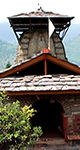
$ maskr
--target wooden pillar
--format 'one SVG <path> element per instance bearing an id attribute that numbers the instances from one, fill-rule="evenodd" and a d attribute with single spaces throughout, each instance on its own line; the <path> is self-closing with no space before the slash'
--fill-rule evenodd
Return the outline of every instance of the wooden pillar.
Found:
<path id="1" fill-rule="evenodd" d="M 47 64 L 46 53 L 44 56 L 44 74 L 47 75 Z"/>

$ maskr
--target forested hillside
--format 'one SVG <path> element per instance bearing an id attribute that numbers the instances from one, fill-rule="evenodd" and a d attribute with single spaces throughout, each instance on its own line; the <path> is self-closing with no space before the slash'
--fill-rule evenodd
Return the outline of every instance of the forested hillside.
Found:
<path id="1" fill-rule="evenodd" d="M 8 61 L 12 64 L 13 64 L 15 59 L 16 53 L 16 44 L 12 44 L 10 43 L 4 42 L 0 40 L 0 70 L 4 69 L 5 68 L 7 63 L 8 63 Z"/>

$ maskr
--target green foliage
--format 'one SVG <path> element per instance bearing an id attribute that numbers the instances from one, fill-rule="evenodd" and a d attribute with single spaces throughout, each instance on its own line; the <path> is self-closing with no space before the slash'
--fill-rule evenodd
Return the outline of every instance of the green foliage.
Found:
<path id="1" fill-rule="evenodd" d="M 8 98 L 5 94 L 5 92 L 0 92 L 0 149 L 5 149 L 7 150 L 7 148 L 13 149 L 13 148 L 17 150 L 24 150 L 29 146 L 33 146 L 34 142 L 39 139 L 39 138 L 42 134 L 42 130 L 41 127 L 32 127 L 30 121 L 31 123 L 31 118 L 34 116 L 35 112 L 35 111 L 30 104 L 30 106 L 25 106 L 21 108 L 20 106 L 20 102 L 18 101 L 12 103 L 8 102 Z"/>
<path id="2" fill-rule="evenodd" d="M 11 65 L 9 61 L 8 62 L 6 65 L 6 69 L 10 67 L 11 67 Z"/>

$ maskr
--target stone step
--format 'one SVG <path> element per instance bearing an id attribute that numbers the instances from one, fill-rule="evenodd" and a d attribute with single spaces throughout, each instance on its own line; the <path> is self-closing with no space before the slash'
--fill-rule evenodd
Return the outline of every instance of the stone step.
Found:
<path id="1" fill-rule="evenodd" d="M 41 144 L 52 145 L 65 145 L 66 143 L 64 139 L 65 138 L 59 137 L 56 137 L 52 138 L 41 138 L 39 142 L 37 142 L 37 144 Z"/>
<path id="2" fill-rule="evenodd" d="M 28 150 L 80 150 L 80 146 L 70 146 L 66 145 L 64 146 L 60 146 L 46 145 L 37 145 L 33 148 L 28 148 Z"/>

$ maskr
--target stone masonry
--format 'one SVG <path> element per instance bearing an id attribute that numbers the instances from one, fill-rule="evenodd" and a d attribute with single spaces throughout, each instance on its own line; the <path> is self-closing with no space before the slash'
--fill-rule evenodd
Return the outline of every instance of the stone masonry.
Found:
<path id="1" fill-rule="evenodd" d="M 47 31 L 46 31 L 42 29 L 40 29 L 40 30 L 32 32 L 26 33 L 25 31 L 22 35 L 20 39 L 20 40 L 19 44 L 17 48 L 16 61 L 14 62 L 18 63 L 23 61 L 29 58 L 30 58 L 35 55 L 42 52 L 42 49 L 47 49 L 48 47 L 48 35 Z M 50 53 L 54 56 L 61 59 L 66 60 L 66 57 L 64 47 L 62 41 L 58 35 L 58 34 L 54 32 L 50 39 Z"/>
<path id="2" fill-rule="evenodd" d="M 50 100 L 54 100 L 60 103 L 62 106 L 64 110 L 64 114 L 63 115 L 68 117 L 68 135 L 75 135 L 75 131 L 73 130 L 75 130 L 75 126 L 74 121 L 75 115 L 80 115 L 80 109 L 79 111 L 80 107 L 80 94 L 68 94 L 70 95 L 66 94 L 62 95 L 58 94 L 59 95 L 55 94 L 57 95 L 31 95 L 33 96 L 29 95 L 21 96 L 22 95 L 18 96 L 20 95 L 16 96 L 10 96 L 10 98 L 9 98 L 11 102 L 17 100 L 19 100 L 21 104 L 21 106 L 34 104 L 35 102 L 43 100 L 45 101 L 45 105 L 46 104 L 46 100 L 48 99 Z M 80 135 L 79 129 L 77 129 L 76 134 L 76 135 Z"/>

